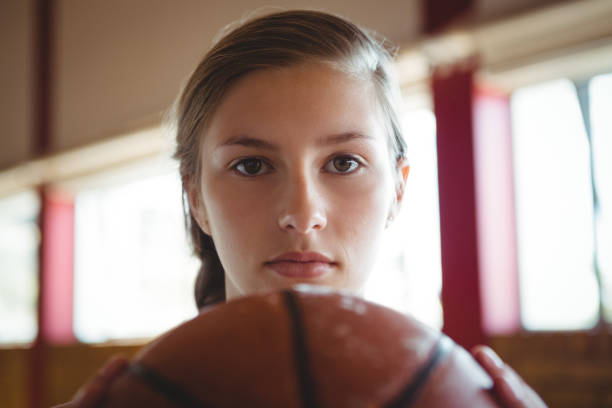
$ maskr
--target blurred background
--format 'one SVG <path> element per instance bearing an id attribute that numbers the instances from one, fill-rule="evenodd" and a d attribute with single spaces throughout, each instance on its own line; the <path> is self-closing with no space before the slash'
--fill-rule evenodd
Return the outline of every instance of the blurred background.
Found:
<path id="1" fill-rule="evenodd" d="M 198 262 L 191 256 L 183 227 L 180 183 L 173 159 L 172 127 L 164 125 L 176 95 L 220 30 L 252 13 L 292 8 L 312 8 L 336 13 L 382 34 L 401 47 L 396 61 L 405 100 L 404 124 L 412 167 L 402 213 L 391 229 L 375 274 L 368 284 L 366 296 L 441 329 L 467 348 L 482 342 L 491 345 L 554 407 L 612 407 L 612 40 L 612 0 L 555 1 L 551 0 L 389 0 L 265 1 L 129 0 L 4 0 L 0 2 L 0 122 L 4 126 L 0 134 L 0 393 L 3 407 L 43 407 L 66 401 L 113 354 L 131 355 L 154 336 L 196 315 L 192 292 Z"/>

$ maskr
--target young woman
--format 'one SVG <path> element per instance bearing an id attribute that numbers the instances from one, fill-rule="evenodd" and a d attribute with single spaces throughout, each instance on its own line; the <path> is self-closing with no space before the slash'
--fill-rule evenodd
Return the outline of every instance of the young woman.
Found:
<path id="1" fill-rule="evenodd" d="M 393 73 L 392 53 L 385 48 L 386 44 L 346 20 L 324 13 L 308 11 L 289 11 L 256 18 L 234 29 L 213 47 L 193 73 L 180 98 L 177 111 L 177 152 L 188 210 L 186 215 L 195 253 L 203 261 L 194 293 L 199 310 L 248 294 L 289 287 L 299 283 L 320 284 L 360 294 L 373 266 L 381 237 L 399 209 L 409 168 L 398 116 L 399 88 Z M 544 407 L 543 403 L 527 385 L 488 348 L 480 347 L 473 354 L 493 378 L 498 394 L 508 407 Z M 76 396 L 70 406 L 92 406 L 110 380 L 126 366 L 123 358 L 108 363 L 98 376 Z"/>

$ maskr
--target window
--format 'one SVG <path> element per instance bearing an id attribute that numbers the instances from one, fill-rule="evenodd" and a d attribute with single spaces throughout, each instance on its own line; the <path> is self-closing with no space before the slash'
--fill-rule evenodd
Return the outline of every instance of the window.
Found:
<path id="1" fill-rule="evenodd" d="M 534 330 L 560 330 L 583 329 L 592 327 L 598 322 L 600 297 L 594 255 L 597 243 L 601 257 L 610 246 L 605 217 L 599 217 L 599 242 L 595 243 L 593 190 L 591 179 L 591 157 L 589 139 L 585 128 L 575 85 L 570 80 L 562 79 L 520 89 L 514 93 L 511 104 L 514 139 L 515 172 L 521 303 L 521 313 L 524 327 Z M 598 90 L 592 90 L 592 106 L 595 164 L 598 186 L 602 191 L 602 215 L 606 215 L 604 206 L 610 209 L 610 179 L 605 179 L 611 172 L 600 166 L 609 166 L 610 142 L 609 113 L 612 109 L 610 88 L 604 89 L 606 85 L 597 85 Z M 606 258 L 599 260 L 605 270 Z M 599 156 L 607 154 L 606 160 Z"/>
<path id="2" fill-rule="evenodd" d="M 594 164 L 593 162 L 595 187 L 597 192 L 598 202 L 596 218 L 596 225 L 598 265 L 601 278 L 602 290 L 602 300 L 604 317 L 608 322 L 612 322 L 612 73 L 595 77 L 589 82 L 590 106 L 590 114 L 592 130 Z"/>
<path id="3" fill-rule="evenodd" d="M 37 318 L 38 250 L 40 237 L 37 221 L 39 210 L 39 200 L 37 194 L 32 191 L 27 191 L 0 200 L 0 322 L 2 322 L 0 330 L 0 343 L 27 343 L 32 341 L 37 333 Z"/>
<path id="4" fill-rule="evenodd" d="M 81 341 L 98 342 L 111 339 L 151 337 L 171 328 L 186 319 L 195 316 L 197 312 L 193 295 L 193 286 L 199 263 L 189 252 L 182 214 L 181 185 L 177 170 L 121 183 L 113 182 L 108 185 L 79 191 L 75 201 L 75 297 L 74 302 L 75 324 L 75 334 Z M 118 173 L 113 176 L 112 180 L 127 178 Z"/>
<path id="5" fill-rule="evenodd" d="M 434 327 L 442 328 L 442 310 L 440 302 L 441 280 L 441 268 L 439 215 L 436 148 L 435 118 L 432 112 L 425 109 L 408 112 L 403 119 L 403 123 L 411 168 L 407 183 L 401 211 L 389 228 L 381 247 L 381 256 L 372 276 L 366 285 L 365 296 L 368 300 L 374 301 L 408 314 Z"/>

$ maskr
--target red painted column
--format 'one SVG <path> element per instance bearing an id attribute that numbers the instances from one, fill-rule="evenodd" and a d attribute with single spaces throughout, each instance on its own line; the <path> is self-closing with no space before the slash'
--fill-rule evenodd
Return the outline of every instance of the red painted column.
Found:
<path id="1" fill-rule="evenodd" d="M 33 408 L 44 406 L 46 354 L 50 345 L 71 343 L 75 341 L 73 329 L 73 270 L 74 248 L 74 203 L 73 198 L 44 188 L 40 188 L 41 210 L 39 223 L 41 232 L 41 239 L 39 256 L 38 333 L 30 352 L 29 406 Z"/>
<path id="2" fill-rule="evenodd" d="M 34 55 L 33 74 L 34 93 L 33 111 L 35 120 L 33 126 L 33 156 L 40 156 L 49 152 L 52 137 L 51 133 L 52 113 L 51 105 L 52 101 L 53 57 L 53 22 L 53 0 L 36 0 L 33 5 L 33 19 L 34 23 L 33 44 Z"/>
<path id="3" fill-rule="evenodd" d="M 62 344 L 74 342 L 75 338 L 73 331 L 73 280 L 74 258 L 74 202 L 71 196 L 51 191 L 45 191 L 43 209 L 44 213 L 43 231 L 44 235 L 42 250 L 42 281 L 40 289 L 40 301 L 42 305 L 40 326 L 40 333 L 48 343 L 57 344 Z"/>
<path id="4" fill-rule="evenodd" d="M 33 65 L 32 79 L 34 86 L 34 91 L 32 108 L 34 121 L 32 138 L 33 142 L 32 156 L 36 157 L 48 154 L 51 144 L 51 128 L 52 114 L 51 103 L 53 55 L 53 0 L 35 0 L 32 4 L 33 33 L 32 37 Z M 28 404 L 30 408 L 38 408 L 43 406 L 45 357 L 49 341 L 47 337 L 48 331 L 44 326 L 49 326 L 46 310 L 46 296 L 50 295 L 46 285 L 47 280 L 53 279 L 47 271 L 48 256 L 47 245 L 52 238 L 47 236 L 46 225 L 49 217 L 53 217 L 52 211 L 49 213 L 46 190 L 41 186 L 39 190 L 41 206 L 39 217 L 39 227 L 41 235 L 41 240 L 39 248 L 39 293 L 37 313 L 38 317 L 38 331 L 37 336 L 29 351 L 29 367 L 27 384 Z"/>
<path id="5" fill-rule="evenodd" d="M 512 333 L 521 330 L 520 316 L 516 220 L 510 102 L 509 94 L 478 84 L 475 89 L 474 110 L 474 141 L 478 235 L 478 245 L 483 329 L 487 335 Z"/>
<path id="6" fill-rule="evenodd" d="M 480 300 L 480 291 L 476 210 L 476 194 L 473 147 L 473 87 L 474 65 L 457 65 L 456 67 L 440 69 L 434 72 L 432 88 L 437 130 L 437 144 L 442 266 L 442 291 L 441 296 L 444 322 L 443 331 L 467 349 L 486 340 L 482 325 L 482 312 Z"/>
<path id="7" fill-rule="evenodd" d="M 440 68 L 434 73 L 432 86 L 437 128 L 437 142 L 443 286 L 442 293 L 444 332 L 468 349 L 478 344 L 485 344 L 488 335 L 515 331 L 519 329 L 518 281 L 511 138 L 509 100 L 506 95 L 476 89 L 474 82 L 476 64 L 463 62 L 451 67 Z"/>
<path id="8" fill-rule="evenodd" d="M 37 318 L 38 328 L 37 335 L 29 350 L 28 357 L 28 361 L 29 365 L 27 387 L 28 406 L 31 408 L 37 408 L 42 407 L 44 380 L 44 364 L 47 345 L 41 330 L 41 320 L 43 312 L 43 308 L 41 300 L 41 291 L 43 275 L 42 269 L 43 261 L 43 242 L 44 208 L 45 203 L 43 189 L 39 188 L 38 192 L 41 205 L 39 210 L 38 223 L 41 238 L 38 250 L 38 285 L 39 293 L 37 305 Z"/>
<path id="9" fill-rule="evenodd" d="M 473 6 L 474 0 L 422 0 L 422 8 L 424 16 L 423 20 L 424 24 L 424 31 L 427 33 L 433 33 L 438 32 L 462 16 L 466 15 L 472 10 Z"/>

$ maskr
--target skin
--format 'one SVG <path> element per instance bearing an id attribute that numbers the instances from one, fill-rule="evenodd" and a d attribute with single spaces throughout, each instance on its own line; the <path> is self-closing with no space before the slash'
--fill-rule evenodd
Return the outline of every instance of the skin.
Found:
<path id="1" fill-rule="evenodd" d="M 190 193 L 194 214 L 204 232 L 211 235 L 226 273 L 227 300 L 265 290 L 285 288 L 298 283 L 321 284 L 359 294 L 372 268 L 380 240 L 401 199 L 408 164 L 403 161 L 390 164 L 388 139 L 372 82 L 341 72 L 325 65 L 309 64 L 256 72 L 241 79 L 230 91 L 216 111 L 202 142 L 202 165 L 201 184 Z M 331 260 L 321 277 L 286 277 L 276 272 L 269 262 L 288 252 L 318 252 Z"/>
<path id="2" fill-rule="evenodd" d="M 252 73 L 239 81 L 229 92 L 213 116 L 202 143 L 202 176 L 198 183 L 187 187 L 192 212 L 204 232 L 212 236 L 226 272 L 227 300 L 259 291 L 283 288 L 301 282 L 323 284 L 359 294 L 373 264 L 381 235 L 396 213 L 403 196 L 403 187 L 409 170 L 405 161 L 391 161 L 388 141 L 372 85 L 362 78 L 345 74 L 323 65 L 302 65 L 293 67 Z M 472 352 L 474 357 L 491 376 L 499 402 L 509 408 L 546 408 L 545 404 L 529 386 L 488 347 L 479 345 Z M 318 251 L 332 261 L 323 275 L 312 278 L 281 277 L 269 264 L 269 260 L 289 251 Z M 56 407 L 94 407 L 108 385 L 128 366 L 127 358 L 117 357 L 108 362 L 75 396 L 71 402 Z M 249 170 L 256 170 L 254 175 L 248 175 Z"/>
<path id="3" fill-rule="evenodd" d="M 472 350 L 472 354 L 475 359 L 488 373 L 493 380 L 494 384 L 494 389 L 501 402 L 508 408 L 546 408 L 546 404 L 533 389 L 531 389 L 513 369 L 504 363 L 498 355 L 490 347 L 479 345 Z"/>

